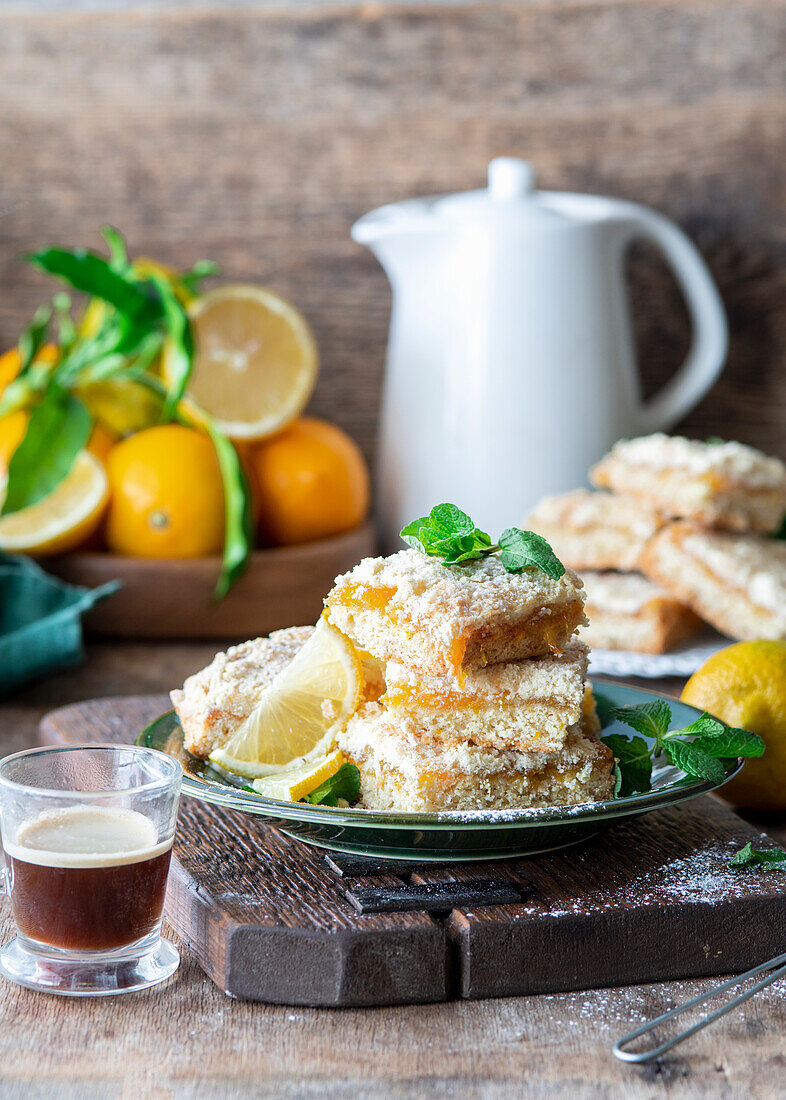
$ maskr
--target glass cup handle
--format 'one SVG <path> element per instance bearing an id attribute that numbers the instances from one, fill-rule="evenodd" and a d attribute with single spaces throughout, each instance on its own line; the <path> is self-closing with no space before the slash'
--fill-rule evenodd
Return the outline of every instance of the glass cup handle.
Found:
<path id="1" fill-rule="evenodd" d="M 6 897 L 10 896 L 10 886 L 9 877 L 10 879 L 9 871 L 7 866 L 3 866 L 0 870 L 0 897 L 4 896 Z"/>

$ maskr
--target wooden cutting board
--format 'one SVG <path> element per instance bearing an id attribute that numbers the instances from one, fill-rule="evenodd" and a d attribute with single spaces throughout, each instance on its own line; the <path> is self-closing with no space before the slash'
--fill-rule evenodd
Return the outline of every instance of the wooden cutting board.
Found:
<path id="1" fill-rule="evenodd" d="M 748 840 L 772 843 L 714 798 L 705 798 L 615 825 L 597 839 L 562 853 L 481 865 L 445 866 L 365 862 L 346 857 L 331 858 L 322 850 L 288 838 L 266 822 L 187 799 L 182 803 L 165 914 L 207 973 L 227 993 L 249 999 L 298 1005 L 352 1006 L 409 1003 L 562 991 L 742 971 L 783 950 L 786 939 L 786 874 L 729 872 L 727 859 Z M 168 705 L 165 695 L 87 701 L 49 713 L 40 726 L 43 743 L 128 742 Z M 436 906 L 436 910 L 393 908 L 411 904 Z"/>

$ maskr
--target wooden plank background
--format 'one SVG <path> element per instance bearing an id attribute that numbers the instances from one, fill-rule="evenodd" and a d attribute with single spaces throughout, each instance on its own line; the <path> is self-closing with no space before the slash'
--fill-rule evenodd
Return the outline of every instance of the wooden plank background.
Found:
<path id="1" fill-rule="evenodd" d="M 97 244 L 97 227 L 108 220 L 126 231 L 133 250 L 185 265 L 202 255 L 218 259 L 231 279 L 263 280 L 292 298 L 310 316 L 320 343 L 324 367 L 312 409 L 348 427 L 370 455 L 373 449 L 389 304 L 388 284 L 372 256 L 349 239 L 351 221 L 374 205 L 412 195 L 482 185 L 487 159 L 503 152 L 531 157 L 543 186 L 621 195 L 653 205 L 679 222 L 698 242 L 719 284 L 732 322 L 731 354 L 722 381 L 685 423 L 691 433 L 732 435 L 786 456 L 786 238 L 783 221 L 786 173 L 786 4 L 779 0 L 609 0 L 532 3 L 308 5 L 241 8 L 42 12 L 3 8 L 0 18 L 0 344 L 9 345 L 48 287 L 43 279 L 17 262 L 19 252 L 51 242 Z M 639 330 L 650 390 L 668 375 L 685 345 L 685 323 L 678 296 L 660 266 L 645 256 L 635 263 Z"/>

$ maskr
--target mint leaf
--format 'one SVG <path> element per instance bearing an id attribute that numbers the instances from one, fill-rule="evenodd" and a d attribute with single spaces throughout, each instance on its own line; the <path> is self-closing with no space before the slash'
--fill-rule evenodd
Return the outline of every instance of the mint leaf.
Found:
<path id="1" fill-rule="evenodd" d="M 516 573 L 525 568 L 537 568 L 554 579 L 561 577 L 565 570 L 546 540 L 532 532 L 511 528 L 504 532 L 498 545 L 492 544 L 490 536 L 475 526 L 471 518 L 454 504 L 444 503 L 433 507 L 428 515 L 415 520 L 405 526 L 400 533 L 402 539 L 415 549 L 430 556 L 439 557 L 448 566 L 461 564 L 466 561 L 480 559 L 500 551 L 500 560 L 507 572 Z"/>
<path id="2" fill-rule="evenodd" d="M 762 738 L 747 730 L 728 726 L 718 719 L 705 712 L 681 730 L 671 732 L 668 737 L 691 735 L 695 736 L 692 744 L 709 755 L 718 758 L 743 757 L 761 757 L 765 750 L 765 744 Z"/>
<path id="3" fill-rule="evenodd" d="M 343 799 L 352 804 L 358 801 L 360 797 L 360 774 L 358 769 L 353 763 L 344 763 L 337 772 L 304 797 L 302 801 L 317 805 L 336 806 L 339 800 Z"/>
<path id="4" fill-rule="evenodd" d="M 633 793 L 649 791 L 651 787 L 652 759 L 652 748 L 642 737 L 628 737 L 623 734 L 610 734 L 600 739 L 611 749 L 616 761 L 615 772 L 617 780 L 615 787 L 615 796 L 624 797 Z"/>
<path id="5" fill-rule="evenodd" d="M 694 743 L 679 739 L 667 739 L 663 745 L 664 752 L 671 763 L 690 776 L 705 779 L 716 784 L 721 784 L 726 776 L 726 770 L 722 761 L 710 755 Z"/>
<path id="6" fill-rule="evenodd" d="M 526 568 L 536 568 L 555 580 L 564 575 L 565 569 L 546 540 L 541 536 L 531 531 L 526 531 L 516 528 L 508 528 L 500 536 L 501 561 L 507 571 L 513 573 L 519 572 Z"/>
<path id="7" fill-rule="evenodd" d="M 728 728 L 721 734 L 716 736 L 696 737 L 692 743 L 709 755 L 718 758 L 752 758 L 761 757 L 765 750 L 765 744 L 762 738 L 752 732 L 742 729 Z"/>
<path id="8" fill-rule="evenodd" d="M 431 511 L 428 520 L 431 529 L 442 538 L 451 539 L 462 536 L 473 536 L 476 530 L 475 526 L 470 517 L 455 505 L 446 503 L 435 506 Z"/>
<path id="9" fill-rule="evenodd" d="M 429 515 L 414 521 L 402 529 L 401 536 L 410 546 L 428 555 L 442 558 L 446 565 L 458 564 L 463 561 L 484 557 L 492 551 L 490 536 L 476 528 L 469 516 L 452 504 L 441 504 L 432 509 Z"/>
<path id="10" fill-rule="evenodd" d="M 25 435 L 9 462 L 7 489 L 0 514 L 7 515 L 36 503 L 52 492 L 69 472 L 78 453 L 86 444 L 92 425 L 91 415 L 80 399 L 56 386 L 51 386 L 41 403 L 32 410 Z"/>
<path id="11" fill-rule="evenodd" d="M 621 707 L 614 707 L 611 713 L 613 718 L 630 726 L 638 732 L 657 741 L 665 735 L 671 722 L 671 710 L 668 704 L 663 700 L 657 700 L 651 703 L 628 705 Z"/>
<path id="12" fill-rule="evenodd" d="M 715 736 L 724 732 L 726 728 L 725 724 L 705 711 L 697 718 L 679 731 L 673 731 L 686 735 L 690 734 L 708 736 Z"/>
<path id="13" fill-rule="evenodd" d="M 641 738 L 632 738 L 628 743 L 631 747 L 625 749 L 622 743 L 627 740 L 621 735 L 609 735 L 601 739 L 611 748 L 618 760 L 620 778 L 617 789 L 623 793 L 650 789 L 651 771 L 651 757 L 662 751 L 671 764 L 683 771 L 686 777 L 705 779 L 719 786 L 725 780 L 729 764 L 741 756 L 762 756 L 765 742 L 759 737 L 745 730 L 729 727 L 706 712 L 681 729 L 669 732 L 671 708 L 664 699 L 648 703 L 610 708 L 610 717 L 626 724 L 655 743 L 650 746 Z M 642 757 L 645 749 L 649 756 L 649 771 L 645 777 Z"/>
<path id="14" fill-rule="evenodd" d="M 786 852 L 779 848 L 767 849 L 752 849 L 752 843 L 748 842 L 745 846 L 738 851 L 728 864 L 731 869 L 744 869 L 759 868 L 767 870 L 778 869 L 786 869 Z"/>

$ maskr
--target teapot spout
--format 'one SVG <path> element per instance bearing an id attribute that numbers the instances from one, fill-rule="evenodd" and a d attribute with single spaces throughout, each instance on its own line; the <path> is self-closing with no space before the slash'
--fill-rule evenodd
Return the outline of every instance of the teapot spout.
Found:
<path id="1" fill-rule="evenodd" d="M 438 235 L 438 229 L 430 213 L 428 200 L 413 199 L 380 207 L 362 216 L 351 228 L 351 236 L 356 242 L 369 248 L 376 256 L 392 283 L 396 283 L 431 238 Z"/>

